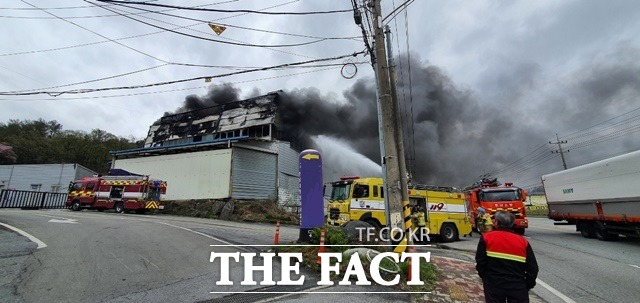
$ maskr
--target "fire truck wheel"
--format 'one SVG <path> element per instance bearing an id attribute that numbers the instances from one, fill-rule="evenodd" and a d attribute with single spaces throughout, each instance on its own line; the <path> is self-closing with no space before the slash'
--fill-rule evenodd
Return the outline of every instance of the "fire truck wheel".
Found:
<path id="1" fill-rule="evenodd" d="M 523 228 L 514 228 L 514 232 L 519 235 L 524 235 L 525 233 L 525 229 Z"/>
<path id="2" fill-rule="evenodd" d="M 71 209 L 74 211 L 78 211 L 82 210 L 82 207 L 80 202 L 78 201 L 73 201 L 72 206 L 71 204 Z"/>
<path id="3" fill-rule="evenodd" d="M 452 242 L 458 239 L 458 232 L 454 224 L 446 223 L 442 225 L 440 232 L 440 236 L 442 241 L 445 242 Z"/>
<path id="4" fill-rule="evenodd" d="M 119 203 L 116 203 L 114 208 L 116 213 L 122 213 L 124 210 L 124 206 L 122 202 L 117 202 Z"/>

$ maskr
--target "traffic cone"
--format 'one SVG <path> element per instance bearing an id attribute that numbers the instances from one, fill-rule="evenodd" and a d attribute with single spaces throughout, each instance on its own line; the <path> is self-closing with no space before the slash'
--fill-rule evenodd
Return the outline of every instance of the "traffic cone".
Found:
<path id="1" fill-rule="evenodd" d="M 279 243 L 279 233 L 280 225 L 280 221 L 277 221 L 276 228 L 276 230 L 274 238 L 274 245 L 278 245 Z"/>
<path id="2" fill-rule="evenodd" d="M 321 263 L 321 259 L 319 254 L 325 252 L 325 246 L 324 248 L 325 240 L 325 229 L 321 229 L 320 242 L 320 244 L 318 252 L 318 257 L 316 262 L 319 266 Z"/>

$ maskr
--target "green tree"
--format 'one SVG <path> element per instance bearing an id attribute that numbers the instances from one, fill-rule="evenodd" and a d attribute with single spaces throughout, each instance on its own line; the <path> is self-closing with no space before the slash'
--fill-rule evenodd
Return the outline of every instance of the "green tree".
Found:
<path id="1" fill-rule="evenodd" d="M 133 137 L 127 138 L 119 137 L 100 129 L 93 129 L 90 133 L 74 130 L 64 130 L 61 124 L 56 121 L 46 121 L 42 119 L 36 120 L 11 120 L 6 123 L 0 123 L 0 141 L 13 148 L 13 158 L 2 162 L 13 161 L 17 164 L 78 163 L 100 173 L 105 173 L 109 168 L 109 162 L 111 158 L 109 151 L 128 149 L 142 146 L 142 140 L 137 140 Z"/>

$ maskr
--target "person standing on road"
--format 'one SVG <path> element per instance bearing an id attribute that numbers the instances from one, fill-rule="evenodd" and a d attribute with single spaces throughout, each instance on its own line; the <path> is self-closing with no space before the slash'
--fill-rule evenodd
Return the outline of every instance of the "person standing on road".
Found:
<path id="1" fill-rule="evenodd" d="M 482 235 L 479 241 L 476 256 L 476 269 L 483 282 L 486 303 L 502 302 L 529 302 L 528 291 L 534 287 L 538 272 L 538 265 L 533 251 L 527 240 L 523 237 L 514 233 L 512 229 L 515 222 L 515 217 L 511 212 L 499 211 L 495 213 L 497 228 Z"/>

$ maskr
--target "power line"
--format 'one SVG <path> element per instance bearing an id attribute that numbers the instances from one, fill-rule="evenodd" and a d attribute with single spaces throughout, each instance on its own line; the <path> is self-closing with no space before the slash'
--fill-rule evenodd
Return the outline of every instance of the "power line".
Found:
<path id="1" fill-rule="evenodd" d="M 0 68 L 2 68 L 6 70 L 19 75 L 23 77 L 31 80 L 37 82 L 41 83 L 45 85 L 50 85 L 48 84 L 43 82 L 32 77 L 21 73 L 8 68 L 4 66 L 0 66 Z"/>
<path id="2" fill-rule="evenodd" d="M 99 36 L 112 42 L 122 46 L 143 55 L 164 63 L 169 63 L 168 61 L 161 59 L 149 54 L 133 48 L 121 43 L 107 37 L 90 29 L 76 23 L 72 21 L 67 20 L 45 10 L 41 10 L 44 12 L 61 20 L 69 23 L 77 27 L 79 27 L 94 34 Z M 37 8 L 37 7 L 29 3 L 24 0 L 21 0 L 22 2 L 31 6 L 35 8 Z"/>
<path id="3" fill-rule="evenodd" d="M 90 19 L 97 18 L 116 17 L 120 16 L 116 14 L 108 14 L 106 15 L 94 15 L 72 16 L 65 16 L 62 18 L 69 19 Z M 23 16 L 12 16 L 0 15 L 0 18 L 17 19 L 29 19 L 36 20 L 53 19 L 57 19 L 54 17 L 45 17 Z M 232 2 L 236 2 L 240 0 L 231 0 L 227 1 L 219 2 L 209 4 L 205 4 L 194 6 L 197 7 L 204 7 L 208 6 L 224 4 Z M 131 13 L 131 15 L 137 15 L 148 14 L 148 12 L 143 12 L 139 13 Z M 163 12 L 166 11 L 173 11 L 178 9 L 167 9 L 163 10 L 158 10 Z M 84 6 L 90 8 L 95 8 L 95 4 L 90 6 Z M 106 6 L 116 6 L 116 4 L 110 4 Z M 31 10 L 37 10 L 34 8 L 28 8 Z M 45 10 L 50 10 L 47 8 L 41 8 Z"/>
<path id="4" fill-rule="evenodd" d="M 413 150 L 412 156 L 414 160 L 414 166 L 415 164 L 415 137 L 414 124 L 413 105 L 412 86 L 411 63 L 410 45 L 409 38 L 409 34 L 408 13 L 406 9 L 404 10 L 405 24 L 406 45 L 407 51 L 407 64 L 408 68 L 409 90 L 410 110 L 411 120 L 410 118 L 411 124 L 411 135 Z M 406 4 L 407 6 L 410 4 Z"/>
<path id="5" fill-rule="evenodd" d="M 368 39 L 369 35 L 366 30 L 363 24 L 362 15 L 359 10 L 357 5 L 356 0 L 352 0 L 352 4 L 354 15 L 354 20 L 357 26 L 358 24 L 361 29 L 362 35 L 362 36 L 365 47 L 371 59 L 372 65 L 375 60 L 375 54 L 372 47 L 371 46 Z"/>
<path id="6" fill-rule="evenodd" d="M 518 163 L 532 154 L 544 147 L 548 145 L 544 144 L 542 145 L 530 152 L 524 156 L 508 164 L 500 169 L 497 169 L 489 172 L 488 174 L 490 175 L 497 174 L 497 173 L 505 170 Z"/>
<path id="7" fill-rule="evenodd" d="M 351 57 L 355 57 L 364 53 L 364 51 L 360 51 L 352 54 L 338 56 L 334 57 L 318 59 L 301 62 L 283 64 L 256 69 L 252 69 L 222 74 L 189 78 L 155 83 L 138 85 L 114 87 L 97 88 L 89 89 L 79 89 L 59 92 L 41 91 L 23 92 L 19 93 L 5 92 L 0 92 L 0 95 L 9 96 L 21 96 L 43 94 L 47 94 L 51 96 L 59 96 L 63 94 L 79 94 L 115 90 L 134 89 L 166 85 L 187 82 L 198 80 L 210 80 L 214 78 L 221 78 L 236 75 L 260 71 L 264 71 L 292 66 L 301 65 L 319 62 L 336 60 Z"/>
<path id="8" fill-rule="evenodd" d="M 291 33 L 255 28 L 235 25 L 224 23 L 216 22 L 215 24 L 227 27 L 260 32 L 290 36 L 296 37 L 316 39 L 331 40 L 354 40 L 360 37 L 327 37 L 310 35 Z M 209 21 L 201 19 L 194 18 L 172 14 L 166 13 L 162 11 L 155 11 L 142 8 L 134 7 L 127 5 L 121 4 L 117 4 L 120 6 L 143 11 L 147 13 L 152 13 L 186 20 L 195 21 L 203 23 L 209 23 Z M 171 9 L 169 10 L 163 10 L 166 11 L 172 11 L 177 9 Z M 129 15 L 136 15 L 134 14 L 126 14 Z"/>
<path id="9" fill-rule="evenodd" d="M 94 4 L 104 9 L 120 15 L 124 17 L 146 25 L 166 31 L 185 36 L 202 40 L 225 44 L 240 46 L 255 47 L 265 48 L 266 47 L 276 48 L 283 47 L 291 47 L 308 45 L 316 43 L 328 40 L 326 39 L 319 39 L 312 41 L 300 43 L 288 44 L 282 44 L 268 45 L 245 43 L 240 43 L 236 42 L 213 39 L 189 34 L 170 29 L 137 19 L 128 15 L 123 14 L 109 8 L 101 6 L 102 5 Z M 89 3 L 93 2 L 85 1 Z"/>
<path id="10" fill-rule="evenodd" d="M 403 109 L 401 109 L 404 115 L 404 119 L 400 121 L 404 130 L 406 121 L 409 119 L 408 116 L 406 92 L 404 82 L 404 75 L 403 60 L 398 60 L 400 69 L 400 75 L 399 80 L 402 84 L 402 103 Z M 414 165 L 412 156 L 412 150 L 413 146 L 409 140 L 411 137 L 409 133 L 402 134 L 407 138 L 403 141 L 407 143 L 407 159 L 406 163 L 410 175 L 413 175 L 414 169 Z M 399 59 L 400 59 L 400 45 L 398 31 L 398 27 L 397 20 L 394 18 L 395 39 L 398 51 L 398 55 Z M 395 0 L 391 2 L 395 11 Z M 396 87 L 398 84 L 396 80 Z"/>
<path id="11" fill-rule="evenodd" d="M 91 96 L 61 98 L 28 99 L 0 99 L 0 101 L 59 101 L 78 100 L 99 99 L 116 98 L 136 96 L 155 94 L 183 91 L 193 90 L 212 87 L 212 84 L 203 86 L 183 88 L 146 92 L 113 95 Z M 275 76 L 247 80 L 234 82 L 226 82 L 223 84 L 240 84 L 274 79 L 300 75 L 323 71 L 332 70 L 338 69 L 338 67 L 329 67 L 327 68 L 319 69 L 308 71 Z"/>
<path id="12" fill-rule="evenodd" d="M 313 15 L 326 14 L 341 13 L 350 12 L 353 10 L 349 9 L 324 11 L 295 12 L 268 12 L 252 10 L 232 10 L 216 9 L 212 9 L 193 7 L 176 6 L 172 5 L 160 4 L 144 2 L 127 1 L 107 0 L 97 0 L 97 1 L 106 3 L 119 4 L 138 5 L 159 7 L 180 9 L 180 10 L 203 11 L 211 12 L 228 13 L 250 13 L 254 14 L 275 15 Z"/>
<path id="13" fill-rule="evenodd" d="M 549 144 L 557 144 L 558 146 L 558 150 L 553 150 L 552 153 L 559 153 L 562 159 L 563 167 L 566 171 L 567 167 L 566 161 L 564 155 L 565 151 L 562 148 L 562 144 L 565 144 L 569 141 L 564 140 L 560 140 L 558 134 L 556 133 L 557 142 L 553 142 L 549 141 Z M 567 153 L 571 151 L 568 148 L 566 151 Z"/>
<path id="14" fill-rule="evenodd" d="M 386 25 L 387 24 L 389 23 L 391 19 L 395 19 L 395 18 L 398 14 L 404 10 L 406 14 L 406 8 L 415 0 L 407 0 L 401 4 L 396 8 L 394 3 L 392 12 L 390 13 L 382 19 L 382 23 Z M 389 22 L 386 21 L 389 19 Z"/>
<path id="15" fill-rule="evenodd" d="M 106 40 L 88 43 L 56 48 L 40 50 L 25 51 L 13 53 L 0 54 L 0 56 L 10 56 L 28 54 L 55 51 L 94 45 L 101 44 L 109 42 L 125 40 L 137 38 L 159 34 L 166 31 L 158 31 L 142 34 L 114 39 L 106 38 Z M 263 8 L 260 10 L 265 10 L 283 6 L 300 1 L 301 0 L 294 0 Z M 224 20 L 241 16 L 247 14 L 245 13 L 214 19 L 212 21 Z M 173 28 L 175 30 L 183 28 L 188 28 L 196 26 L 203 24 L 199 22 L 199 23 Z M 304 56 L 283 51 L 279 51 L 285 53 L 309 58 L 311 57 Z"/>
<path id="16" fill-rule="evenodd" d="M 609 129 L 610 129 L 633 122 L 640 120 L 640 115 L 636 115 L 609 125 L 589 132 L 574 136 L 567 139 L 567 140 L 574 139 L 582 138 L 597 134 Z"/>
<path id="17" fill-rule="evenodd" d="M 621 137 L 633 133 L 640 131 L 640 124 L 636 124 L 621 130 L 616 131 L 596 138 L 576 143 L 568 148 L 575 149 L 582 148 L 588 146 L 600 143 Z"/>
<path id="18" fill-rule="evenodd" d="M 640 110 L 640 107 L 639 107 L 632 110 L 622 114 L 616 116 L 606 120 L 593 125 L 583 129 L 576 131 L 565 136 L 561 137 L 562 138 L 568 137 L 573 135 L 584 131 L 595 127 L 603 124 L 607 122 L 611 121 L 615 119 L 631 113 L 636 111 Z M 567 140 L 569 139 L 573 139 L 571 138 L 567 138 Z"/>

